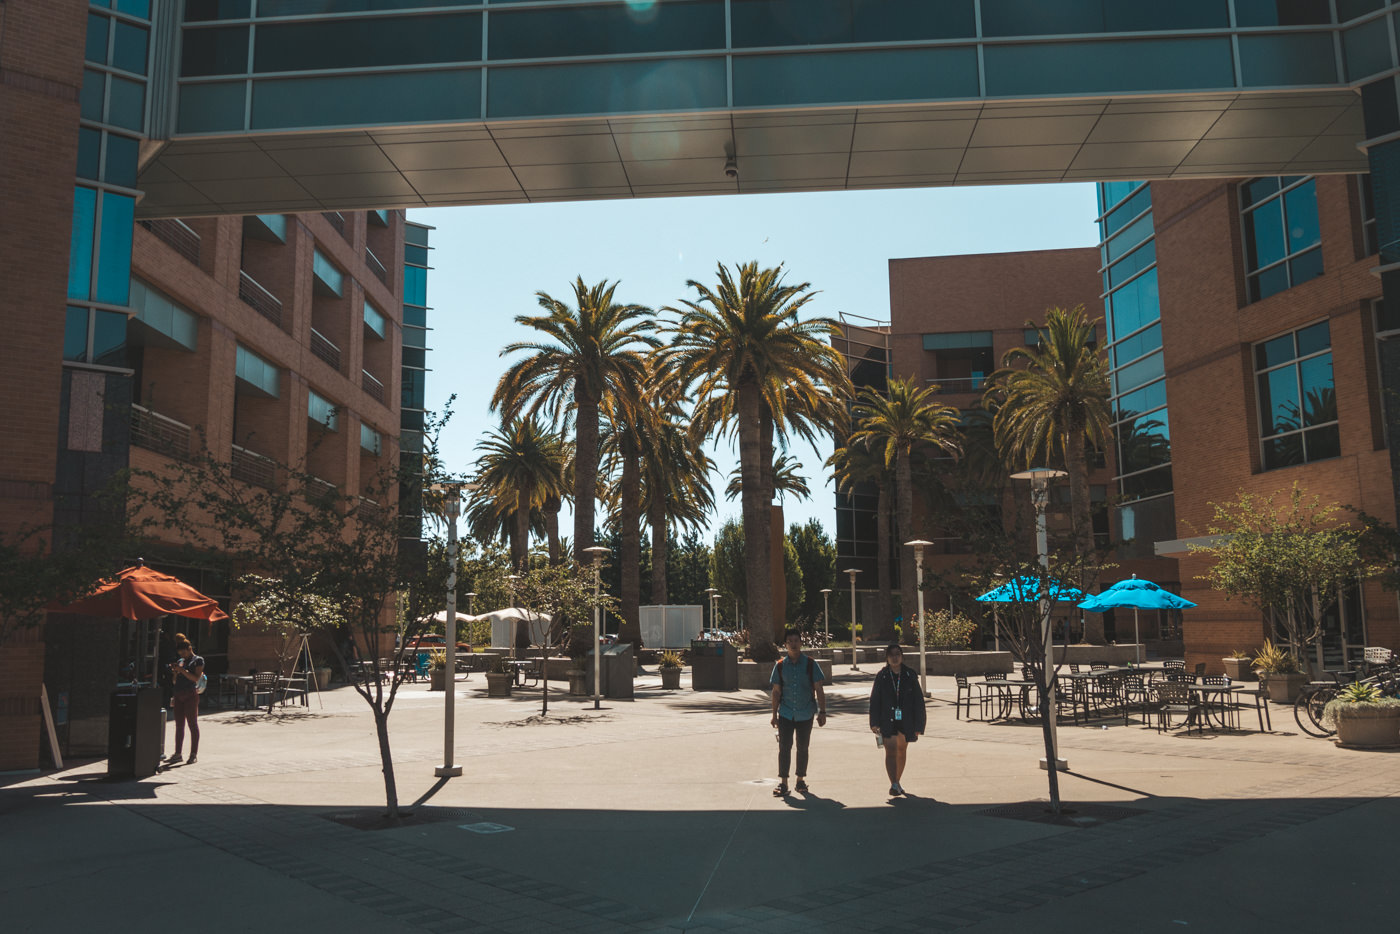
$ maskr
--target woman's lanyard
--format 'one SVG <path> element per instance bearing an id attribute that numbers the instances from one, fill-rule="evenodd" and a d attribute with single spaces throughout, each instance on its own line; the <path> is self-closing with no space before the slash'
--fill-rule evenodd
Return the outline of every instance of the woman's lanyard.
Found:
<path id="1" fill-rule="evenodd" d="M 894 705 L 894 721 L 902 721 L 902 704 L 901 700 L 902 688 L 902 668 L 898 675 L 891 673 L 890 678 L 894 685 L 895 690 Z"/>

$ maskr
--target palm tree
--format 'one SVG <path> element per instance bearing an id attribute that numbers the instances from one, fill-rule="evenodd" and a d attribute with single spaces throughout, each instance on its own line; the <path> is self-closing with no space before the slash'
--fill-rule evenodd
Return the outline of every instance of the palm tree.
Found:
<path id="1" fill-rule="evenodd" d="M 606 475 L 611 478 L 604 492 L 605 501 L 610 507 L 610 522 L 618 533 L 619 609 L 622 619 L 619 635 L 629 639 L 640 637 L 639 614 L 641 584 L 640 559 L 642 501 L 641 486 L 642 453 L 653 416 L 649 404 L 647 380 L 653 371 L 653 364 L 649 358 L 643 367 L 643 381 L 621 387 L 607 399 L 603 407 L 608 422 L 601 438 L 601 450 L 605 453 Z"/>
<path id="2" fill-rule="evenodd" d="M 959 410 L 933 400 L 938 387 L 930 385 L 920 389 L 914 379 L 891 379 L 883 393 L 867 387 L 862 388 L 853 411 L 857 429 L 849 438 L 848 445 L 865 444 L 894 474 L 896 497 L 896 527 L 900 540 L 915 537 L 913 501 L 912 460 L 921 447 L 932 446 L 952 455 L 959 452 Z M 899 549 L 901 568 L 901 600 L 904 619 L 911 620 L 916 610 L 916 574 L 913 551 L 900 545 Z M 882 620 L 881 629 L 892 628 L 893 620 Z"/>
<path id="3" fill-rule="evenodd" d="M 526 567 L 532 519 L 548 497 L 562 495 L 566 454 L 563 443 L 557 436 L 543 428 L 535 418 L 517 418 L 492 431 L 476 448 L 479 453 L 476 478 L 483 500 L 494 504 L 484 515 L 508 521 L 512 565 L 518 569 Z"/>
<path id="4" fill-rule="evenodd" d="M 814 297 L 809 283 L 785 284 L 783 267 L 760 269 L 756 261 L 738 265 L 734 273 L 719 264 L 717 286 L 712 288 L 692 279 L 686 284 L 698 292 L 697 301 L 683 301 L 676 324 L 670 356 L 681 385 L 693 389 L 698 400 L 696 423 L 706 429 L 730 426 L 738 436 L 741 476 L 742 510 L 748 565 L 759 568 L 771 568 L 771 522 L 773 437 L 790 429 L 803 433 L 836 420 L 849 385 L 843 359 L 828 342 L 840 331 L 837 323 L 824 317 L 798 321 L 798 311 Z M 750 632 L 770 637 L 774 632 L 771 577 L 767 573 L 747 575 Z"/>
<path id="5" fill-rule="evenodd" d="M 1104 449 L 1111 438 L 1107 358 L 1095 341 L 1095 325 L 1081 305 L 1071 309 L 1049 308 L 1036 348 L 1014 348 L 1003 357 L 1003 369 L 994 375 L 986 397 L 998 446 L 1009 464 L 1026 467 L 1039 460 L 1060 458 L 1069 474 L 1072 518 L 1077 551 L 1086 556 L 1094 551 L 1086 443 Z M 1102 641 L 1101 621 L 1094 613 L 1094 621 L 1086 624 L 1086 638 L 1093 642 L 1088 626 L 1095 626 L 1097 641 Z M 1080 584 L 1087 592 L 1093 583 L 1085 578 Z"/>
<path id="6" fill-rule="evenodd" d="M 648 308 L 613 301 L 617 283 L 601 282 L 589 288 L 579 276 L 573 284 L 575 309 L 541 291 L 535 294 L 545 316 L 516 316 L 516 322 L 540 332 L 541 340 L 510 343 L 501 355 L 527 351 L 530 355 L 512 365 L 498 382 L 491 401 L 492 411 L 500 409 L 508 420 L 524 411 L 533 414 L 546 409 L 558 425 L 570 413 L 575 427 L 574 548 L 577 555 L 593 544 L 598 471 L 599 407 L 622 386 L 640 382 L 646 351 L 659 345 L 647 332 L 653 329 Z"/>
<path id="7" fill-rule="evenodd" d="M 853 495 L 859 485 L 875 483 L 877 490 L 876 525 L 877 553 L 876 612 L 882 628 L 892 624 L 893 617 L 890 557 L 891 530 L 890 489 L 894 477 L 881 458 L 862 444 L 849 444 L 835 450 L 825 464 L 832 469 L 838 492 Z"/>
<path id="8" fill-rule="evenodd" d="M 808 500 L 811 496 L 811 491 L 806 478 L 797 472 L 803 466 L 784 452 L 773 463 L 770 474 L 773 493 L 778 497 L 780 503 L 784 501 L 785 495 L 792 494 L 798 500 Z M 733 500 L 741 494 L 742 490 L 741 468 L 737 467 L 731 471 L 725 493 L 726 500 Z"/>
<path id="9" fill-rule="evenodd" d="M 698 532 L 714 508 L 714 498 L 708 475 L 715 468 L 712 460 L 703 452 L 701 443 L 685 423 L 687 417 L 677 397 L 673 397 L 657 415 L 643 449 L 641 469 L 643 507 L 651 533 L 652 588 L 651 599 L 655 605 L 668 604 L 669 533 L 672 525 Z"/>

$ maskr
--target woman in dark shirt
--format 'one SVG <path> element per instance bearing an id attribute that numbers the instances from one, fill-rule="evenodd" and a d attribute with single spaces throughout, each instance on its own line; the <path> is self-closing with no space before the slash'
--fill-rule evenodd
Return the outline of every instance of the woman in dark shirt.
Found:
<path id="1" fill-rule="evenodd" d="M 197 685 L 204 668 L 204 659 L 196 655 L 190 642 L 182 632 L 175 635 L 176 650 L 180 658 L 170 667 L 174 682 L 172 702 L 176 725 L 175 753 L 166 760 L 171 764 L 180 762 L 186 724 L 189 728 L 191 739 L 190 755 L 187 765 L 196 763 L 200 735 L 198 723 L 199 695 Z"/>
<path id="2" fill-rule="evenodd" d="M 907 744 L 914 742 L 924 731 L 926 723 L 926 711 L 924 699 L 916 673 L 902 666 L 902 648 L 897 644 L 890 644 L 886 649 L 887 666 L 876 674 L 870 701 L 869 719 L 871 732 L 883 737 L 886 770 L 891 783 L 889 794 L 896 797 L 904 794 L 900 782 L 906 761 Z"/>

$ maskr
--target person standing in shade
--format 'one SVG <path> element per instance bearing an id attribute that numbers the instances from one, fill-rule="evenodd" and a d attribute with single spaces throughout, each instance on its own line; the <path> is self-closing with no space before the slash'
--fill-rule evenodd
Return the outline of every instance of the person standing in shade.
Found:
<path id="1" fill-rule="evenodd" d="M 876 675 L 870 699 L 869 721 L 871 732 L 883 738 L 886 770 L 891 783 L 889 793 L 893 797 L 905 794 L 900 782 L 906 763 L 907 746 L 923 734 L 926 724 L 926 706 L 916 673 L 902 666 L 903 651 L 898 644 L 889 644 L 886 649 L 887 665 Z"/>
<path id="2" fill-rule="evenodd" d="M 198 709 L 200 697 L 197 687 L 200 676 L 203 672 L 205 663 L 203 658 L 195 654 L 192 645 L 184 634 L 178 632 L 175 637 L 176 651 L 179 657 L 170 667 L 174 682 L 172 703 L 176 724 L 175 753 L 167 759 L 167 763 L 174 764 L 182 761 L 182 750 L 186 725 L 188 723 L 191 738 L 190 755 L 187 764 L 195 764 L 199 745 Z"/>
<path id="3" fill-rule="evenodd" d="M 777 797 L 788 795 L 788 779 L 794 736 L 797 744 L 796 779 L 795 790 L 803 795 L 809 791 L 805 778 L 808 762 L 809 743 L 814 717 L 818 725 L 824 727 L 826 720 L 826 703 L 822 685 L 824 674 L 816 662 L 802 653 L 801 630 L 789 629 L 786 633 L 786 657 L 776 663 L 770 678 L 772 689 L 772 725 L 778 729 L 779 755 L 779 785 L 773 792 Z"/>

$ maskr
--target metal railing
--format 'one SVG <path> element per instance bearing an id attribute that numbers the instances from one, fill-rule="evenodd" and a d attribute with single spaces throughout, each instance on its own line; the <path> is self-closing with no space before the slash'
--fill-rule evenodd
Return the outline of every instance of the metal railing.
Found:
<path id="1" fill-rule="evenodd" d="M 238 293 L 241 300 L 278 326 L 282 326 L 282 305 L 280 300 L 254 279 L 245 271 L 240 271 L 239 289 Z"/>
<path id="2" fill-rule="evenodd" d="M 362 370 L 362 389 L 369 395 L 377 401 L 381 403 L 385 403 L 385 389 L 383 385 L 380 381 L 367 371 Z"/>
<path id="3" fill-rule="evenodd" d="M 183 423 L 136 404 L 132 404 L 130 422 L 132 444 L 176 459 L 188 459 L 190 452 L 191 428 Z"/>
<path id="4" fill-rule="evenodd" d="M 160 219 L 158 220 L 143 220 L 139 223 L 155 236 L 193 264 L 199 265 L 201 237 L 179 219 Z"/>
<path id="5" fill-rule="evenodd" d="M 268 489 L 273 489 L 275 485 L 275 464 L 270 458 L 234 444 L 232 454 L 231 475 L 237 480 Z"/>
<path id="6" fill-rule="evenodd" d="M 339 348 L 316 329 L 311 328 L 311 351 L 318 357 L 338 371 L 341 367 L 341 353 Z"/>
<path id="7" fill-rule="evenodd" d="M 365 251 L 365 261 L 371 272 L 384 284 L 388 286 L 388 273 L 386 268 L 373 252 L 367 247 Z"/>
<path id="8" fill-rule="evenodd" d="M 953 394 L 981 392 L 989 379 L 985 375 L 976 377 L 956 378 L 935 378 L 927 379 L 926 383 L 936 386 L 935 394 Z"/>
<path id="9" fill-rule="evenodd" d="M 324 505 L 333 503 L 339 497 L 338 486 L 315 476 L 307 476 L 305 483 L 305 496 L 308 502 Z"/>
<path id="10" fill-rule="evenodd" d="M 378 502 L 367 497 L 361 496 L 358 501 L 357 516 L 368 523 L 375 524 L 382 522 L 386 516 L 386 511 Z"/>

